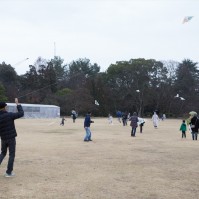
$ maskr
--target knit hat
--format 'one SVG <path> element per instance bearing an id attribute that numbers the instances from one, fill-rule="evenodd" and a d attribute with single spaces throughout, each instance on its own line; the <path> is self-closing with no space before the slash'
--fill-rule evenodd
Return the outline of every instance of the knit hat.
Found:
<path id="1" fill-rule="evenodd" d="M 8 105 L 4 102 L 0 102 L 0 109 L 2 109 L 6 107 Z"/>

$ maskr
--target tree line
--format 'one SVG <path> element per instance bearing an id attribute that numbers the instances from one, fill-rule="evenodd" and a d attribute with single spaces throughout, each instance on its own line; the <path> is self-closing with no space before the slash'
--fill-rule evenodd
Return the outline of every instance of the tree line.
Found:
<path id="1" fill-rule="evenodd" d="M 100 72 L 100 66 L 96 63 L 92 64 L 89 59 L 85 58 L 75 60 L 68 64 L 64 64 L 64 60 L 57 55 L 53 59 L 49 60 L 39 57 L 33 65 L 29 65 L 29 69 L 24 75 L 18 75 L 15 70 L 11 65 L 4 62 L 0 63 L 0 101 L 12 102 L 15 97 L 19 97 L 21 103 L 42 104 L 49 104 L 56 105 L 61 107 L 61 115 L 70 115 L 72 109 L 76 110 L 80 115 L 84 115 L 89 109 L 96 116 L 107 116 L 109 113 L 115 115 L 117 110 L 131 112 L 137 112 L 141 116 L 151 116 L 156 109 L 161 114 L 165 113 L 168 117 L 179 117 L 191 111 L 199 111 L 199 71 L 197 63 L 185 58 L 181 63 L 174 61 L 157 61 L 154 59 L 146 59 L 142 58 L 136 59 L 132 59 L 128 61 L 119 61 L 109 66 L 105 72 Z M 99 106 L 95 104 L 95 99 L 99 104 Z"/>

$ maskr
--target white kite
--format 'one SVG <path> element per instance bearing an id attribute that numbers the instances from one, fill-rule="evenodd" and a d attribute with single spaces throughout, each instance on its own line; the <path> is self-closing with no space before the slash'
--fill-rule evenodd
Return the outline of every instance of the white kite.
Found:
<path id="1" fill-rule="evenodd" d="M 179 94 L 175 94 L 177 95 L 173 97 L 177 98 L 179 97 Z"/>
<path id="2" fill-rule="evenodd" d="M 183 20 L 182 24 L 183 22 L 183 24 L 190 21 L 193 17 L 194 16 L 186 16 Z"/>
<path id="3" fill-rule="evenodd" d="M 139 93 L 140 91 L 141 90 L 137 90 L 135 91 Z"/>
<path id="4" fill-rule="evenodd" d="M 99 104 L 97 100 L 95 100 L 95 105 L 99 106 Z"/>
<path id="5" fill-rule="evenodd" d="M 181 100 L 186 100 L 182 97 L 180 97 Z"/>

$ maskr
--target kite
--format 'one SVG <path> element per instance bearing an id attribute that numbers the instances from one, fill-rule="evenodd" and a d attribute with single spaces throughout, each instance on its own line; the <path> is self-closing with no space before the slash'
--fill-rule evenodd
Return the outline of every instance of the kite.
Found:
<path id="1" fill-rule="evenodd" d="M 135 91 L 139 93 L 140 91 L 141 90 L 137 90 Z"/>
<path id="2" fill-rule="evenodd" d="M 99 106 L 99 104 L 97 100 L 95 100 L 95 105 Z"/>
<path id="3" fill-rule="evenodd" d="M 175 94 L 177 95 L 173 97 L 177 98 L 179 97 L 179 94 Z"/>
<path id="4" fill-rule="evenodd" d="M 180 97 L 181 100 L 186 100 L 182 97 Z"/>
<path id="5" fill-rule="evenodd" d="M 190 21 L 193 17 L 194 16 L 186 16 L 183 21 L 182 23 L 184 24 L 185 23 Z"/>

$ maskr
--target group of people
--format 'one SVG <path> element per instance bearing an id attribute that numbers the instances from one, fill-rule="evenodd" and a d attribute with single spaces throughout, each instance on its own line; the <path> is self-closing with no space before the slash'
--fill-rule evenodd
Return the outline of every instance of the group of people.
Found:
<path id="1" fill-rule="evenodd" d="M 78 115 L 75 110 L 72 110 L 71 113 L 71 117 L 73 121 L 74 124 L 76 120 Z M 65 117 L 62 117 L 60 124 L 62 126 L 64 126 L 65 121 L 66 121 Z"/>
<path id="2" fill-rule="evenodd" d="M 20 118 L 24 116 L 24 111 L 17 98 L 15 98 L 15 101 L 18 112 L 14 113 L 10 112 L 7 112 L 7 108 L 6 110 L 7 104 L 4 102 L 0 102 L 0 129 L 1 145 L 0 164 L 0 166 L 2 162 L 6 155 L 8 150 L 9 150 L 9 156 L 6 173 L 5 172 L 5 177 L 12 177 L 16 174 L 13 173 L 13 169 L 16 149 L 16 140 L 17 132 L 16 132 L 14 120 Z M 133 113 L 132 116 L 125 114 L 125 116 L 123 116 L 121 112 L 117 112 L 118 121 L 121 122 L 120 118 L 124 117 L 126 121 L 125 120 L 124 124 L 127 125 L 127 120 L 131 121 L 130 122 L 131 130 L 131 136 L 134 137 L 136 136 L 136 130 L 139 125 L 140 127 L 140 133 L 142 133 L 143 127 L 145 122 L 144 119 L 138 117 L 136 112 Z M 182 131 L 182 138 L 186 138 L 187 125 L 189 125 L 191 130 L 193 140 L 197 140 L 198 131 L 199 127 L 199 118 L 197 117 L 197 113 L 191 115 L 186 124 L 185 120 L 184 119 L 180 127 L 180 131 Z M 84 120 L 84 127 L 86 134 L 84 138 L 84 142 L 88 142 L 92 141 L 91 136 L 91 132 L 90 127 L 91 123 L 95 123 L 91 119 L 91 112 L 88 112 Z M 156 112 L 154 112 L 154 114 L 152 118 L 155 129 L 158 125 L 159 118 Z M 77 116 L 76 112 L 73 109 L 72 114 L 73 121 L 74 123 Z M 60 125 L 64 125 L 65 118 L 63 117 Z M 109 115 L 109 122 L 112 123 L 112 117 L 113 116 Z M 164 115 L 164 119 L 166 118 Z"/>
<path id="3" fill-rule="evenodd" d="M 199 127 L 199 118 L 197 117 L 197 113 L 193 114 L 191 114 L 189 118 L 188 117 L 187 121 L 183 120 L 181 126 L 180 125 L 180 130 L 182 133 L 182 138 L 186 138 L 187 125 L 189 127 L 192 135 L 192 140 L 197 140 Z"/>

